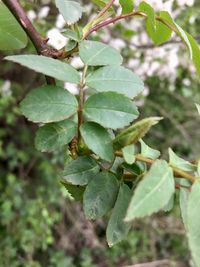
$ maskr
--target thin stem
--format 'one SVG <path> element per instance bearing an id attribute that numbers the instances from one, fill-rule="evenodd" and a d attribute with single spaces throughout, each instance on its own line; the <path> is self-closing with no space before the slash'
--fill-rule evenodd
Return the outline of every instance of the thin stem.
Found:
<path id="1" fill-rule="evenodd" d="M 105 14 L 113 4 L 115 0 L 110 0 L 106 5 L 95 18 L 95 20 L 97 20 Z"/>
<path id="2" fill-rule="evenodd" d="M 80 127 L 83 122 L 83 112 L 84 96 L 84 92 L 85 82 L 85 78 L 87 71 L 88 66 L 86 65 L 85 65 L 82 75 L 81 80 L 79 86 L 79 97 L 78 114 L 78 140 L 80 140 Z"/>
<path id="3" fill-rule="evenodd" d="M 182 170 L 171 165 L 170 166 L 173 170 L 174 174 L 176 178 L 184 178 L 188 180 L 193 183 L 196 181 L 196 177 L 189 173 Z M 148 164 L 152 164 L 156 161 L 151 159 L 141 156 L 143 155 L 138 154 L 138 155 L 135 156 L 136 160 L 144 162 Z M 117 151 L 116 153 L 115 151 L 115 155 L 119 157 L 123 157 L 123 156 L 122 152 Z"/>

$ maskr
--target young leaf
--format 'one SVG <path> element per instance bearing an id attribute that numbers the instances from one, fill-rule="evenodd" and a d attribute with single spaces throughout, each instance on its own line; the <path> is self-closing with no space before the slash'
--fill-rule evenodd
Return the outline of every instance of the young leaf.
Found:
<path id="1" fill-rule="evenodd" d="M 133 0 L 119 0 L 119 2 L 122 8 L 122 14 L 124 14 L 132 12 L 134 7 Z"/>
<path id="2" fill-rule="evenodd" d="M 102 172 L 95 176 L 90 182 L 86 188 L 83 199 L 83 204 L 84 212 L 87 218 L 90 219 L 94 220 L 95 219 L 100 218 L 106 214 L 113 207 L 116 200 L 117 195 L 118 191 L 118 182 L 116 178 L 113 174 L 106 172 Z"/>
<path id="3" fill-rule="evenodd" d="M 94 66 L 114 65 L 121 65 L 123 60 L 123 59 L 119 52 L 115 49 L 103 43 L 95 41 L 86 41 L 86 40 L 80 43 L 79 52 L 80 57 L 85 64 L 85 65 Z"/>
<path id="4" fill-rule="evenodd" d="M 156 159 L 160 156 L 160 152 L 157 150 L 153 149 L 146 144 L 145 143 L 141 138 L 140 142 L 141 146 L 141 155 L 148 158 L 152 159 Z"/>
<path id="5" fill-rule="evenodd" d="M 78 157 L 78 158 L 70 162 L 64 169 L 64 170 L 61 175 L 62 175 L 64 181 L 65 181 L 68 183 L 75 185 L 87 185 L 90 180 L 94 178 L 99 171 L 99 167 L 95 160 L 92 158 L 88 156 L 81 156 L 83 157 Z"/>
<path id="6" fill-rule="evenodd" d="M 130 203 L 125 220 L 128 221 L 138 218 L 151 215 L 151 214 L 163 209 L 167 204 L 175 191 L 175 187 L 173 173 L 172 169 L 168 166 L 167 162 L 163 160 L 157 160 L 152 166 L 149 171 L 145 176 L 136 189 L 133 197 Z"/>
<path id="7" fill-rule="evenodd" d="M 15 18 L 4 4 L 0 1 L 0 50 L 9 50 L 20 49 L 24 48 L 27 44 L 27 37 L 21 26 L 20 26 Z"/>
<path id="8" fill-rule="evenodd" d="M 24 116 L 28 118 L 31 121 L 36 122 L 47 123 L 65 120 L 74 114 L 77 110 L 78 103 L 75 97 L 66 90 L 60 87 L 56 86 L 44 86 L 33 90 L 27 95 L 20 105 L 21 110 Z"/>
<path id="9" fill-rule="evenodd" d="M 82 125 L 80 129 L 82 137 L 84 141 L 89 148 L 90 149 L 101 158 L 107 161 L 113 161 L 114 157 L 113 151 L 112 140 L 107 130 L 98 124 L 94 122 L 87 122 Z"/>
<path id="10" fill-rule="evenodd" d="M 129 164 L 133 164 L 135 161 L 135 146 L 133 145 L 129 145 L 125 147 L 122 149 L 122 151 L 125 162 Z"/>
<path id="11" fill-rule="evenodd" d="M 144 87 L 144 85 L 140 78 L 131 71 L 121 66 L 105 66 L 93 72 L 86 77 L 86 82 L 87 86 L 88 86 L 95 89 L 100 92 L 108 91 L 112 91 L 124 94 L 129 97 L 132 98 L 136 96 L 143 91 Z"/>
<path id="12" fill-rule="evenodd" d="M 130 99 L 123 95 L 117 93 L 111 92 L 104 92 L 95 94 L 88 98 L 89 99 L 85 102 L 84 109 L 84 113 L 87 118 L 98 123 L 107 128 L 117 129 L 126 126 L 131 122 L 138 117 L 138 111 L 136 106 Z"/>
<path id="13" fill-rule="evenodd" d="M 132 194 L 131 190 L 129 188 L 126 184 L 122 184 L 120 187 L 116 202 L 114 207 L 110 218 L 108 224 L 106 231 L 106 235 L 108 244 L 110 247 L 123 240 L 127 235 L 130 229 L 131 225 L 132 224 L 124 222 L 124 220 L 126 213 Z"/>
<path id="14" fill-rule="evenodd" d="M 68 25 L 73 24 L 77 22 L 81 17 L 82 15 L 83 9 L 80 4 L 81 3 L 71 0 L 55 0 L 56 5 L 59 11 L 62 15 L 67 23 Z"/>
<path id="15" fill-rule="evenodd" d="M 143 137 L 149 131 L 151 127 L 159 122 L 162 118 L 158 117 L 151 117 L 142 120 L 134 124 L 126 129 L 121 131 L 115 138 L 113 142 L 114 148 L 115 150 L 120 149 L 128 145 L 136 143 L 137 141 Z"/>
<path id="16" fill-rule="evenodd" d="M 183 170 L 185 171 L 192 172 L 196 171 L 196 166 L 185 160 L 179 157 L 175 154 L 171 148 L 169 148 L 169 161 L 170 165 L 171 165 L 178 168 Z"/>
<path id="17" fill-rule="evenodd" d="M 50 152 L 60 148 L 61 147 L 69 143 L 75 135 L 77 131 L 77 126 L 74 122 L 69 120 L 65 120 L 57 123 L 51 123 L 43 126 L 39 128 L 36 134 L 35 143 L 36 148 L 40 151 L 45 152 Z"/>
<path id="18" fill-rule="evenodd" d="M 158 20 L 156 20 L 156 15 L 153 8 L 147 3 L 145 2 L 141 2 L 139 6 L 139 10 L 142 11 L 147 14 L 146 25 L 147 32 L 149 36 L 153 41 L 156 45 L 160 45 L 160 44 L 164 43 L 170 39 L 172 32 L 172 30 L 160 21 Z M 159 16 L 161 19 L 165 19 L 173 23 L 173 21 L 171 18 L 171 17 L 168 12 L 164 11 L 159 12 Z"/>
<path id="19" fill-rule="evenodd" d="M 44 74 L 62 81 L 74 83 L 78 84 L 80 80 L 80 77 L 78 72 L 71 66 L 58 60 L 51 58 L 43 56 L 33 55 L 16 55 L 14 56 L 7 56 L 5 59 L 18 63 L 35 71 Z"/>
<path id="20" fill-rule="evenodd" d="M 200 265 L 200 216 L 199 208 L 200 206 L 200 185 L 199 181 L 198 181 L 193 184 L 192 189 L 192 190 L 189 195 L 188 199 L 187 214 L 187 220 L 188 236 L 189 244 L 194 261 L 197 267 L 199 267 Z"/>

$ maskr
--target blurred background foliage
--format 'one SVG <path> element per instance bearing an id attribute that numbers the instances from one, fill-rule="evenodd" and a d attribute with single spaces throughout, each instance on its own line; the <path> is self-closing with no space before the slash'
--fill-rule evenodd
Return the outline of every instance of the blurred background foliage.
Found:
<path id="1" fill-rule="evenodd" d="M 3 61 L 3 57 L 11 52 L 0 52 L 0 222 L 0 267 L 97 267 L 119 267 L 137 263 L 165 259 L 169 260 L 165 266 L 192 266 L 182 223 L 180 221 L 180 213 L 176 205 L 173 210 L 165 215 L 163 213 L 133 224 L 133 228 L 129 235 L 127 240 L 108 250 L 105 240 L 105 233 L 106 219 L 92 223 L 85 220 L 80 205 L 75 203 L 59 182 L 58 172 L 65 163 L 60 150 L 55 154 L 42 154 L 34 149 L 34 138 L 35 126 L 24 119 L 20 114 L 18 104 L 30 89 L 44 83 L 43 76 L 30 71 L 17 65 Z M 199 136 L 200 132 L 199 117 L 195 109 L 194 102 L 200 103 L 199 80 L 184 48 L 174 36 L 168 44 L 155 48 L 143 31 L 144 23 L 140 20 L 130 20 L 112 27 L 91 36 L 96 39 L 100 39 L 120 50 L 125 59 L 123 63 L 143 78 L 146 86 L 144 93 L 137 101 L 141 112 L 141 117 L 158 115 L 166 118 L 144 140 L 150 145 L 162 151 L 163 157 L 167 157 L 167 147 L 171 147 L 179 154 L 188 159 L 194 159 L 199 156 L 200 147 Z M 65 26 L 62 19 L 58 14 L 53 2 L 48 0 L 21 1 L 38 31 L 50 38 L 50 44 L 57 48 L 63 47 L 68 41 L 59 33 Z M 196 39 L 200 41 L 200 1 L 182 0 L 155 1 L 148 1 L 157 9 L 168 9 L 179 24 L 193 35 Z M 82 1 L 85 7 L 85 15 L 82 22 L 86 22 L 92 14 L 99 10 L 89 1 Z M 34 49 L 30 43 L 24 51 L 17 51 L 14 53 L 34 53 Z M 81 61 L 75 57 L 70 61 L 74 66 L 81 69 Z M 76 88 L 67 86 L 69 90 L 76 92 Z"/>

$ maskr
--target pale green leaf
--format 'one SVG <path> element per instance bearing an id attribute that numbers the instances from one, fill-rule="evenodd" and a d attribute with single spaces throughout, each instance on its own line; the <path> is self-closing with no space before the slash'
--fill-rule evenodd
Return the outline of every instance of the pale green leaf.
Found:
<path id="1" fill-rule="evenodd" d="M 198 104 L 196 104 L 196 107 L 199 114 L 200 114 L 200 105 Z"/>
<path id="2" fill-rule="evenodd" d="M 101 158 L 107 161 L 113 161 L 114 157 L 113 151 L 112 140 L 107 130 L 98 124 L 94 122 L 87 122 L 83 124 L 82 125 L 80 129 L 82 137 L 84 141 L 89 148 L 90 149 Z"/>
<path id="3" fill-rule="evenodd" d="M 94 178 L 99 171 L 100 168 L 94 159 L 88 156 L 82 156 L 72 161 L 66 166 L 65 167 L 63 172 L 62 173 L 63 180 L 74 185 L 87 185 L 90 180 Z"/>
<path id="4" fill-rule="evenodd" d="M 63 35 L 71 40 L 72 40 L 76 42 L 77 42 L 79 41 L 79 37 L 78 33 L 70 29 L 67 29 L 61 32 L 62 34 Z"/>
<path id="5" fill-rule="evenodd" d="M 69 120 L 65 120 L 57 123 L 50 123 L 39 128 L 36 134 L 35 143 L 36 148 L 40 151 L 45 152 L 50 152 L 58 149 L 64 145 L 68 144 L 72 139 L 75 135 L 77 131 L 77 126 L 74 122 Z"/>
<path id="6" fill-rule="evenodd" d="M 143 91 L 144 87 L 143 83 L 138 76 L 131 71 L 121 66 L 105 66 L 93 72 L 86 77 L 86 82 L 87 86 L 88 86 L 95 89 L 100 92 L 108 91 L 112 91 L 124 94 L 129 97 L 132 98 L 136 96 Z"/>
<path id="7" fill-rule="evenodd" d="M 86 188 L 84 195 L 83 202 L 83 204 L 84 212 L 87 218 L 90 219 L 94 220 L 95 219 L 100 218 L 106 214 L 113 207 L 116 200 L 117 195 L 119 186 L 116 178 L 113 174 L 106 172 L 102 172 L 95 176 L 90 182 Z"/>
<path id="8" fill-rule="evenodd" d="M 133 145 L 129 145 L 125 147 L 122 149 L 122 151 L 125 162 L 129 164 L 133 164 L 135 161 L 135 146 Z"/>
<path id="9" fill-rule="evenodd" d="M 124 220 L 126 213 L 132 194 L 131 190 L 129 188 L 126 184 L 122 184 L 120 187 L 116 202 L 114 207 L 110 218 L 108 224 L 106 231 L 106 235 L 108 244 L 110 247 L 123 240 L 127 235 L 130 229 L 131 225 L 130 223 L 124 222 Z"/>
<path id="10" fill-rule="evenodd" d="M 191 250 L 192 256 L 197 267 L 200 267 L 200 218 L 200 211 L 199 213 L 200 205 L 200 182 L 198 181 L 193 184 L 192 189 L 190 193 L 188 198 L 187 215 L 187 225 L 188 229 L 187 233 L 189 242 L 189 246 Z"/>
<path id="11" fill-rule="evenodd" d="M 121 65 L 123 60 L 123 59 L 119 52 L 115 49 L 103 43 L 95 41 L 88 41 L 86 40 L 80 43 L 79 52 L 80 57 L 85 64 L 91 66 L 95 66 L 114 65 Z"/>
<path id="12" fill-rule="evenodd" d="M 76 98 L 71 94 L 67 90 L 57 86 L 43 86 L 32 90 L 25 98 L 20 105 L 21 110 L 24 116 L 28 118 L 30 121 L 37 122 L 47 123 L 65 120 L 71 116 L 76 113 L 78 104 Z"/>
<path id="13" fill-rule="evenodd" d="M 145 134 L 149 131 L 151 127 L 159 122 L 162 118 L 158 117 L 151 117 L 139 121 L 135 123 L 126 129 L 122 130 L 115 138 L 113 142 L 114 148 L 115 150 L 120 149 L 128 145 L 136 143 L 138 140 L 145 136 Z"/>
<path id="14" fill-rule="evenodd" d="M 68 25 L 76 23 L 82 16 L 83 10 L 83 9 L 78 1 L 68 0 L 55 0 L 56 5 L 59 11 L 62 15 L 67 23 Z"/>
<path id="15" fill-rule="evenodd" d="M 127 97 L 123 95 L 113 92 L 104 92 L 95 94 L 88 98 L 84 105 L 84 113 L 87 118 L 98 123 L 107 128 L 117 129 L 118 128 L 122 128 L 127 125 L 131 122 L 138 117 L 138 111 L 136 105 Z"/>
<path id="16" fill-rule="evenodd" d="M 43 74 L 57 79 L 65 82 L 69 82 L 78 84 L 80 80 L 80 77 L 78 72 L 71 66 L 58 60 L 51 58 L 43 56 L 33 55 L 17 55 L 13 56 L 7 56 L 5 59 L 18 63 L 35 71 Z"/>
<path id="17" fill-rule="evenodd" d="M 188 198 L 190 193 L 188 189 L 186 188 L 181 187 L 180 190 L 179 196 L 179 200 L 181 215 L 186 231 L 187 229 L 187 212 Z M 181 179 L 180 181 L 180 185 L 187 186 L 188 188 L 190 187 L 190 183 L 186 180 L 185 179 Z"/>
<path id="18" fill-rule="evenodd" d="M 0 50 L 9 50 L 20 49 L 24 48 L 27 44 L 27 37 L 21 26 L 19 24 L 15 18 L 4 4 L 0 1 Z"/>
<path id="19" fill-rule="evenodd" d="M 141 148 L 141 155 L 148 158 L 153 159 L 155 159 L 159 158 L 160 154 L 161 153 L 157 150 L 153 149 L 146 144 L 143 140 L 140 140 Z"/>
<path id="20" fill-rule="evenodd" d="M 124 14 L 132 12 L 134 7 L 134 3 L 132 2 L 135 0 L 119 0 L 119 2 L 122 8 L 122 14 Z"/>
<path id="21" fill-rule="evenodd" d="M 126 221 L 128 221 L 150 215 L 163 209 L 167 204 L 171 198 L 175 190 L 174 178 L 172 169 L 168 166 L 167 162 L 163 160 L 157 160 L 151 167 L 148 173 L 144 177 L 142 181 L 141 181 L 136 189 L 133 197 L 130 203 L 127 213 L 126 217 Z"/>
<path id="22" fill-rule="evenodd" d="M 176 155 L 170 147 L 169 150 L 169 161 L 170 165 L 176 167 L 185 171 L 192 172 L 196 171 L 196 166 L 185 160 Z"/>
<path id="23" fill-rule="evenodd" d="M 167 204 L 167 205 L 164 206 L 163 211 L 165 212 L 169 212 L 173 209 L 174 205 L 174 195 L 172 195 L 172 196 Z"/>

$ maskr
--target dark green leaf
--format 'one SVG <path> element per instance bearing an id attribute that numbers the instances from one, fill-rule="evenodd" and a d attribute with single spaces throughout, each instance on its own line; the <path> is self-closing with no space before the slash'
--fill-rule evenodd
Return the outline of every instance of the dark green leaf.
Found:
<path id="1" fill-rule="evenodd" d="M 37 122 L 48 123 L 52 122 L 61 121 L 68 118 L 76 113 L 78 104 L 76 98 L 66 90 L 60 87 L 56 86 L 45 86 L 37 88 L 31 91 L 21 103 L 21 110 L 24 116 L 28 118 L 30 121 Z"/>
<path id="2" fill-rule="evenodd" d="M 86 188 L 84 195 L 83 202 L 84 208 L 84 212 L 87 218 L 90 219 L 94 220 L 95 219 L 100 218 L 106 214 L 113 207 L 116 200 L 117 195 L 118 191 L 118 182 L 116 178 L 113 174 L 104 172 L 95 176 L 91 181 Z"/>
<path id="3" fill-rule="evenodd" d="M 112 140 L 107 130 L 98 124 L 93 122 L 87 122 L 82 125 L 80 129 L 82 137 L 83 137 L 84 141 L 89 148 L 90 149 L 101 158 L 107 161 L 113 161 L 114 157 L 112 144 Z"/>
<path id="4" fill-rule="evenodd" d="M 115 150 L 120 149 L 128 145 L 136 143 L 139 139 L 140 139 L 149 131 L 151 127 L 159 122 L 162 118 L 158 117 L 151 117 L 142 120 L 134 124 L 126 129 L 121 131 L 116 137 L 113 142 L 114 148 Z"/>
<path id="5" fill-rule="evenodd" d="M 138 218 L 151 215 L 151 214 L 163 209 L 167 204 L 171 198 L 175 190 L 174 178 L 172 169 L 168 166 L 167 162 L 163 160 L 157 160 L 151 167 L 149 171 L 145 176 L 136 189 L 133 197 L 129 206 L 126 217 L 126 221 L 129 221 Z"/>
<path id="6" fill-rule="evenodd" d="M 79 54 L 82 60 L 86 65 L 93 66 L 116 65 L 118 65 L 122 64 L 123 59 L 119 52 L 115 49 L 103 43 L 95 41 L 84 41 L 80 43 Z"/>
<path id="7" fill-rule="evenodd" d="M 27 37 L 21 26 L 19 25 L 17 21 L 5 5 L 0 1 L 0 50 L 9 50 L 20 49 L 24 48 L 27 44 Z"/>
<path id="8" fill-rule="evenodd" d="M 56 123 L 51 123 L 44 126 L 40 127 L 36 134 L 35 143 L 36 148 L 41 151 L 43 152 L 50 151 L 48 152 L 53 151 L 58 149 L 64 145 L 68 144 L 72 139 L 75 135 L 77 131 L 77 124 L 72 121 L 67 120 Z"/>
<path id="9" fill-rule="evenodd" d="M 130 229 L 131 225 L 132 224 L 124 222 L 124 220 L 129 203 L 131 199 L 132 193 L 128 186 L 124 184 L 120 186 L 120 187 L 117 199 L 113 210 L 108 224 L 106 232 L 107 240 L 108 244 L 110 247 L 123 240 L 127 235 Z"/>
<path id="10" fill-rule="evenodd" d="M 129 97 L 132 98 L 136 96 L 143 91 L 144 87 L 144 85 L 140 78 L 131 71 L 121 66 L 107 66 L 100 68 L 97 70 L 88 75 L 86 79 L 86 84 L 90 87 L 95 89 L 100 92 L 109 91 L 113 91 L 119 93 L 124 94 Z"/>
<path id="11" fill-rule="evenodd" d="M 73 24 L 75 23 L 80 19 L 82 15 L 83 9 L 80 4 L 79 2 L 71 0 L 55 0 L 56 5 L 59 11 L 62 15 L 67 23 L 68 25 Z"/>
<path id="12" fill-rule="evenodd" d="M 138 111 L 136 106 L 130 99 L 123 95 L 117 93 L 111 92 L 103 92 L 105 93 L 100 93 L 93 95 L 89 97 L 84 106 L 84 113 L 88 119 L 96 122 L 107 128 L 117 129 L 126 126 L 131 122 L 138 117 Z"/>
<path id="13" fill-rule="evenodd" d="M 7 56 L 5 59 L 18 63 L 35 71 L 44 74 L 62 81 L 74 83 L 78 84 L 80 80 L 80 77 L 78 72 L 71 66 L 58 60 L 51 58 L 43 56 L 33 55 L 16 55 L 14 56 Z"/>
<path id="14" fill-rule="evenodd" d="M 63 180 L 74 185 L 87 185 L 90 180 L 94 178 L 99 171 L 99 167 L 95 160 L 90 157 L 86 156 L 81 156 L 83 157 L 79 157 L 73 161 L 72 161 L 67 165 L 62 173 Z"/>
<path id="15" fill-rule="evenodd" d="M 71 196 L 72 198 L 73 196 L 74 200 L 78 201 L 82 201 L 83 200 L 83 196 L 85 189 L 86 188 L 82 186 L 74 185 L 70 184 L 63 181 L 60 182 L 63 184 L 67 191 Z"/>

